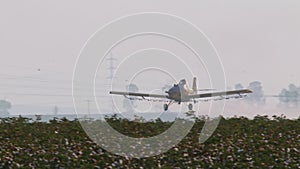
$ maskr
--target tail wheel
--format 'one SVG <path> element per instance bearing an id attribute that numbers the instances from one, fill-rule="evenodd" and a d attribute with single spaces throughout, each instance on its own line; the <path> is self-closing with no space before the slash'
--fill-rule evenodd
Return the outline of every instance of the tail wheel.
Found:
<path id="1" fill-rule="evenodd" d="M 193 110 L 193 106 L 194 105 L 190 104 L 189 103 L 188 108 L 190 111 Z"/>
<path id="2" fill-rule="evenodd" d="M 167 111 L 168 109 L 168 104 L 164 104 L 164 111 Z"/>

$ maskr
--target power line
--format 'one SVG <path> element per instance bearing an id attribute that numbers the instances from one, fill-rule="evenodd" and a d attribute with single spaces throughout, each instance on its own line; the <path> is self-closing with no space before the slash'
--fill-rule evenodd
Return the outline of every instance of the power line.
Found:
<path id="1" fill-rule="evenodd" d="M 109 65 L 107 68 L 107 69 L 109 72 L 109 76 L 106 78 L 110 80 L 110 83 L 113 79 L 114 77 L 115 79 L 114 74 L 115 70 L 114 63 L 117 59 L 113 57 L 113 55 L 111 52 L 110 55 L 106 60 L 108 61 L 108 65 Z"/>
<path id="2" fill-rule="evenodd" d="M 109 80 L 109 84 L 111 85 L 114 78 L 117 78 L 113 76 L 115 75 L 114 74 L 115 70 L 114 63 L 117 59 L 113 57 L 113 55 L 114 54 L 110 53 L 110 56 L 106 59 L 108 62 L 109 67 L 107 69 L 109 72 L 109 76 L 106 78 Z M 113 102 L 114 103 L 112 99 L 111 100 L 111 112 L 114 112 L 114 106 Z"/>

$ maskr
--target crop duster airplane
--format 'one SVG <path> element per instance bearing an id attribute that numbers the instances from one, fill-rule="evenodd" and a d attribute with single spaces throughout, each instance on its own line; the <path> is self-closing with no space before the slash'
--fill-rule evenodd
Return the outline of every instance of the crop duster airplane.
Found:
<path id="1" fill-rule="evenodd" d="M 248 89 L 236 90 L 218 92 L 202 93 L 198 93 L 196 78 L 194 76 L 193 80 L 193 84 L 192 89 L 187 88 L 186 81 L 187 80 L 183 79 L 177 84 L 176 84 L 167 91 L 165 91 L 165 95 L 158 94 L 138 93 L 132 92 L 128 92 L 110 91 L 110 94 L 121 95 L 125 96 L 127 99 L 129 95 L 130 96 L 142 97 L 143 99 L 148 98 L 155 98 L 168 99 L 170 100 L 168 104 L 164 104 L 163 108 L 166 112 L 167 111 L 169 106 L 176 101 L 179 105 L 182 102 L 191 102 L 196 103 L 198 98 L 199 99 L 208 98 L 221 97 L 221 99 L 226 98 L 231 95 L 237 95 L 238 97 L 242 97 L 242 95 L 245 95 L 249 93 L 252 93 L 252 91 Z M 189 103 L 187 108 L 191 111 L 193 108 L 193 104 Z M 203 89 L 206 90 L 211 90 L 209 89 Z"/>

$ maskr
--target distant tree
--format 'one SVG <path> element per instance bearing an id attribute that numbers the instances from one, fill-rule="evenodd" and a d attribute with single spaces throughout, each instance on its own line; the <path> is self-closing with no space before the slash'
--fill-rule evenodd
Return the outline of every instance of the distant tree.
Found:
<path id="1" fill-rule="evenodd" d="M 280 105 L 285 105 L 286 107 L 289 101 L 289 98 L 287 97 L 289 92 L 287 89 L 282 89 L 280 93 L 279 92 L 279 97 Z"/>
<path id="2" fill-rule="evenodd" d="M 281 106 L 290 107 L 297 107 L 299 105 L 300 99 L 300 88 L 293 84 L 290 84 L 288 87 L 288 89 L 282 89 L 280 93 L 279 94 L 279 101 L 280 101 L 279 105 Z"/>
<path id="3" fill-rule="evenodd" d="M 266 100 L 264 95 L 263 88 L 261 82 L 257 81 L 254 81 L 249 84 L 248 89 L 252 90 L 253 93 L 249 94 L 246 98 L 247 101 L 252 104 L 257 105 L 264 105 Z"/>
<path id="4" fill-rule="evenodd" d="M 127 85 L 126 88 L 128 92 L 137 92 L 139 89 L 137 85 L 130 83 L 132 84 Z"/>
<path id="5" fill-rule="evenodd" d="M 8 111 L 11 107 L 11 103 L 5 100 L 0 100 L 0 115 L 3 116 L 8 116 L 9 115 L 9 111 Z"/>
<path id="6" fill-rule="evenodd" d="M 126 97 L 123 101 L 123 107 L 125 110 L 125 112 L 131 112 L 129 113 L 133 112 L 134 108 L 137 107 L 134 100 L 131 100 L 127 98 Z M 139 89 L 137 85 L 133 84 L 130 84 L 126 86 L 127 93 L 128 92 L 138 92 Z"/>
<path id="7" fill-rule="evenodd" d="M 238 84 L 236 84 L 235 87 L 236 90 L 244 89 L 243 85 L 240 83 Z"/>

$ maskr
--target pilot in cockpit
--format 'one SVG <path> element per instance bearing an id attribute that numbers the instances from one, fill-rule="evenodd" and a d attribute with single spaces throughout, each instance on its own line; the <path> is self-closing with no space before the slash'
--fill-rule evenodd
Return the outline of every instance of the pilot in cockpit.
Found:
<path id="1" fill-rule="evenodd" d="M 185 79 L 184 79 L 180 80 L 180 82 L 178 84 L 179 87 L 182 93 L 183 92 L 186 94 L 190 93 L 192 90 L 188 88 L 188 87 L 187 83 Z"/>

